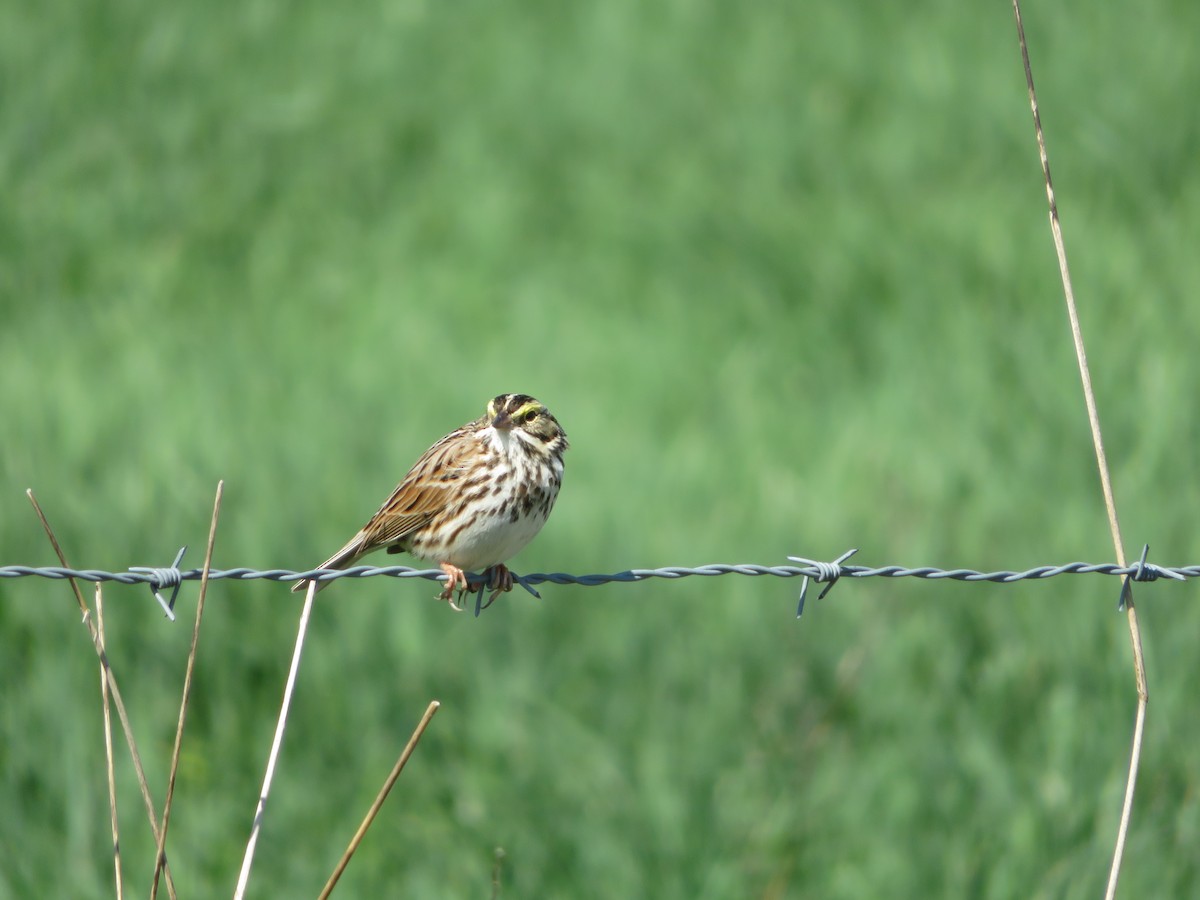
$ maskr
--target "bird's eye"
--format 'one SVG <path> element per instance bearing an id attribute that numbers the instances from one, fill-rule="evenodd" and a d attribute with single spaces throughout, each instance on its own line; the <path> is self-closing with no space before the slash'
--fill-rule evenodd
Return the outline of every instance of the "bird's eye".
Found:
<path id="1" fill-rule="evenodd" d="M 537 410 L 530 410 L 521 415 L 521 424 L 528 424 L 537 418 Z"/>

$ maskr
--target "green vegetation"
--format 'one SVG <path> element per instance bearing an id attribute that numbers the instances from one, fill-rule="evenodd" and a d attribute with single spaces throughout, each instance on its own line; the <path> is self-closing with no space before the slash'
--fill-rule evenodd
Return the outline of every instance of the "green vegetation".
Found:
<path id="1" fill-rule="evenodd" d="M 0 499 L 0 564 L 54 563 L 21 491 L 34 487 L 74 564 L 102 568 L 167 564 L 183 542 L 198 566 L 217 479 L 228 482 L 215 565 L 302 568 L 319 562 L 361 523 L 424 447 L 505 390 L 528 391 L 548 403 L 572 437 L 564 492 L 545 532 L 515 561 L 514 570 L 586 573 L 656 565 L 828 558 L 860 546 L 859 562 L 1007 568 L 1112 557 L 1052 247 L 1010 7 L 942 2 L 921 5 L 388 2 L 357 10 L 326 3 L 49 3 L 0 10 Z M 1097 897 L 1108 874 L 1136 702 L 1118 582 L 1093 576 L 1007 586 L 875 580 L 842 584 L 794 622 L 798 582 L 734 577 L 510 594 L 479 619 L 449 612 L 428 582 L 343 582 L 321 595 L 250 889 L 255 897 L 309 897 L 317 893 L 430 698 L 444 705 L 340 885 L 345 896 L 485 897 L 498 847 L 505 898 Z M 1127 544 L 1166 565 L 1200 562 L 1196 501 L 1200 177 L 1197 173 L 1200 5 L 1153 0 L 1135 9 L 1072 2 L 1026 11 L 1026 25 Z M 113 896 L 97 665 L 65 583 L 0 580 L 0 897 Z M 219 584 L 210 591 L 168 849 L 182 897 L 227 896 L 237 879 L 301 604 L 281 584 Z M 1139 589 L 1152 701 L 1122 895 L 1185 896 L 1200 878 L 1196 586 L 1165 582 Z M 110 650 L 160 805 L 197 592 L 185 586 L 180 624 L 165 623 L 146 590 L 112 586 L 105 592 Z M 152 849 L 127 756 L 118 746 L 123 853 L 135 895 L 150 878 Z"/>

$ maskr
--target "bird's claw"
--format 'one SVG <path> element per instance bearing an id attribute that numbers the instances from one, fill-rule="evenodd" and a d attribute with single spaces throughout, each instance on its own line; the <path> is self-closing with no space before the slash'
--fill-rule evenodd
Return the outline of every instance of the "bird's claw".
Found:
<path id="1" fill-rule="evenodd" d="M 511 572 L 503 564 L 498 564 L 490 569 L 490 578 L 488 586 L 493 592 L 493 599 L 500 593 L 508 592 L 512 590 L 514 584 L 514 580 Z"/>
<path id="2" fill-rule="evenodd" d="M 441 567 L 448 577 L 445 587 L 437 598 L 448 602 L 453 610 L 460 612 L 464 609 L 459 603 L 464 594 L 471 588 L 464 570 L 444 562 Z M 514 585 L 514 579 L 511 572 L 501 563 L 489 568 L 486 573 L 488 579 L 485 583 L 486 588 L 492 591 L 486 603 L 481 608 L 486 609 L 502 593 L 510 592 Z"/>
<path id="3" fill-rule="evenodd" d="M 451 609 L 459 612 L 463 612 L 463 607 L 459 606 L 455 599 L 456 588 L 459 598 L 469 589 L 469 583 L 463 570 L 448 563 L 443 563 L 441 567 L 448 577 L 446 585 L 442 592 L 438 595 L 438 599 L 447 601 Z"/>

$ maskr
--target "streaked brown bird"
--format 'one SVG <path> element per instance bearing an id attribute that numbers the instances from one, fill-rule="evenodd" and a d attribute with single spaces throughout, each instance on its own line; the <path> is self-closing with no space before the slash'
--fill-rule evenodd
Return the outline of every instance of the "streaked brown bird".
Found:
<path id="1" fill-rule="evenodd" d="M 491 573 L 492 598 L 512 588 L 512 577 L 504 563 L 528 544 L 544 525 L 559 493 L 564 469 L 563 456 L 569 445 L 566 433 L 544 405 L 526 394 L 502 394 L 489 402 L 484 416 L 447 434 L 428 449 L 417 461 L 377 512 L 344 546 L 321 565 L 322 569 L 346 569 L 367 554 L 385 547 L 388 553 L 406 552 L 419 559 L 437 563 L 449 578 L 439 597 L 457 609 L 453 592 L 467 590 L 466 570 Z M 309 581 L 295 583 L 292 591 L 306 590 Z M 317 582 L 318 592 L 329 582 Z"/>

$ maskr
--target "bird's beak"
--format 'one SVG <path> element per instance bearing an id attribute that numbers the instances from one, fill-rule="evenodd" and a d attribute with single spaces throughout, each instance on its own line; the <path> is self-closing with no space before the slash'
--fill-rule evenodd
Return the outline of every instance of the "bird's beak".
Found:
<path id="1" fill-rule="evenodd" d="M 507 412 L 501 411 L 493 419 L 491 424 L 494 428 L 507 431 L 512 429 L 514 423 Z"/>

